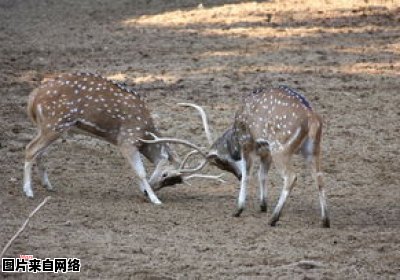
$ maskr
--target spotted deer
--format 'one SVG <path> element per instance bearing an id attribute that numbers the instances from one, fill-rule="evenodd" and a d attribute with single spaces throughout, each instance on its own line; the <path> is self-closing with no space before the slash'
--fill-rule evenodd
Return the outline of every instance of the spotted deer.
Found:
<path id="1" fill-rule="evenodd" d="M 267 186 L 266 182 L 268 170 L 273 162 L 283 179 L 283 188 L 269 223 L 274 227 L 279 219 L 283 208 L 290 193 L 296 181 L 296 174 L 292 168 L 291 160 L 293 155 L 300 152 L 311 167 L 316 186 L 319 191 L 319 200 L 321 209 L 322 227 L 330 227 L 330 223 L 327 206 L 322 173 L 320 169 L 320 164 L 322 124 L 322 119 L 313 109 L 305 97 L 287 86 L 281 86 L 277 88 L 257 90 L 244 98 L 241 108 L 237 111 L 232 125 L 213 143 L 204 109 L 194 104 L 181 104 L 185 106 L 191 106 L 198 110 L 201 114 L 205 131 L 209 140 L 210 147 L 206 155 L 204 151 L 197 150 L 193 153 L 200 152 L 210 164 L 232 173 L 241 181 L 238 202 L 238 207 L 233 216 L 239 217 L 243 211 L 245 207 L 248 180 L 254 157 L 260 158 L 259 179 L 259 194 L 261 211 L 267 211 Z M 161 138 L 147 143 L 165 143 Z"/>
<path id="2" fill-rule="evenodd" d="M 203 168 L 186 169 L 178 168 L 174 166 L 179 163 L 175 152 L 165 143 L 154 145 L 143 143 L 138 139 L 152 139 L 160 135 L 154 123 L 142 97 L 122 84 L 108 80 L 96 74 L 86 73 L 76 73 L 74 74 L 63 74 L 56 78 L 44 82 L 30 94 L 28 102 L 28 114 L 33 123 L 37 126 L 38 134 L 26 147 L 23 190 L 28 197 L 33 197 L 31 178 L 33 162 L 37 160 L 38 170 L 43 185 L 49 190 L 53 189 L 48 177 L 46 169 L 43 163 L 43 154 L 50 144 L 57 140 L 67 131 L 73 129 L 78 132 L 85 132 L 97 137 L 117 146 L 138 176 L 140 181 L 140 190 L 149 197 L 150 201 L 155 204 L 161 203 L 153 190 L 157 190 L 163 187 L 180 183 L 185 179 L 191 177 L 199 177 L 203 175 L 192 173 Z M 141 154 L 156 166 L 148 181 L 146 177 L 146 172 L 142 161 Z M 208 179 L 214 176 L 204 176 Z"/>

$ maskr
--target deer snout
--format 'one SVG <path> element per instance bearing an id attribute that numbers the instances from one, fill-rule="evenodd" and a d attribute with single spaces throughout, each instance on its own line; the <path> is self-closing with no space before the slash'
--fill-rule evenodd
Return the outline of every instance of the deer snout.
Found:
<path id="1" fill-rule="evenodd" d="M 232 173 L 238 180 L 241 180 L 242 174 L 239 161 L 228 160 L 219 158 L 218 157 L 214 157 L 209 159 L 210 164 L 215 166 L 222 170 Z"/>
<path id="2" fill-rule="evenodd" d="M 156 191 L 166 187 L 174 186 L 174 185 L 183 183 L 183 179 L 181 174 L 177 172 L 171 171 L 166 171 L 162 172 L 158 181 L 152 185 L 152 188 Z"/>

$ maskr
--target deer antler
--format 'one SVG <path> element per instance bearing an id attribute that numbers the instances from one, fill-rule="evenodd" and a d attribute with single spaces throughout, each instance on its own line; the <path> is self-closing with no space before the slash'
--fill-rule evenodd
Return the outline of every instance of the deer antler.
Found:
<path id="1" fill-rule="evenodd" d="M 185 145 L 194 149 L 205 158 L 207 158 L 207 156 L 205 152 L 198 146 L 197 145 L 185 140 L 174 138 L 161 138 L 157 136 L 153 133 L 148 133 L 154 138 L 153 140 L 139 139 L 137 139 L 141 142 L 150 144 L 163 143 L 174 143 L 181 144 Z"/>
<path id="2" fill-rule="evenodd" d="M 199 112 L 202 119 L 202 121 L 207 140 L 210 147 L 213 143 L 213 138 L 211 133 L 210 130 L 208 122 L 207 115 L 202 107 L 198 105 L 191 103 L 178 103 L 179 106 L 186 107 L 190 107 L 194 108 Z M 180 168 L 183 168 L 185 164 L 191 156 L 196 154 L 198 153 L 195 149 L 187 154 L 181 164 Z"/>
<path id="3" fill-rule="evenodd" d="M 196 109 L 200 114 L 202 119 L 202 124 L 203 122 L 204 129 L 208 142 L 210 146 L 213 144 L 213 138 L 209 128 L 208 119 L 207 121 L 207 116 L 203 108 L 198 105 L 191 103 L 178 103 L 179 106 L 188 107 L 192 107 Z"/>
<path id="4" fill-rule="evenodd" d="M 226 183 L 226 181 L 222 179 L 222 178 L 224 174 L 217 175 L 213 175 L 197 174 L 194 174 L 184 177 L 184 180 L 187 180 L 195 178 L 201 178 L 210 179 L 214 179 L 222 183 Z"/>
<path id="5" fill-rule="evenodd" d="M 180 164 L 180 167 L 178 168 L 183 169 L 184 167 L 184 166 L 188 160 L 192 155 L 198 154 L 198 151 L 196 150 L 192 150 L 192 151 L 185 155 L 184 159 L 183 160 Z"/>
<path id="6" fill-rule="evenodd" d="M 152 133 L 149 134 L 155 139 L 151 140 L 139 139 L 138 140 L 144 143 L 154 144 L 159 143 L 173 143 L 182 144 L 190 147 L 194 149 L 196 149 L 187 154 L 179 167 L 180 168 L 176 171 L 181 174 L 186 173 L 191 173 L 196 172 L 204 168 L 204 167 L 207 163 L 207 157 L 206 153 L 202 151 L 202 148 L 201 148 L 195 144 L 185 140 L 174 138 L 161 138 Z M 194 154 L 198 154 L 203 155 L 204 159 L 198 166 L 192 169 L 185 169 L 183 168 L 190 155 Z"/>

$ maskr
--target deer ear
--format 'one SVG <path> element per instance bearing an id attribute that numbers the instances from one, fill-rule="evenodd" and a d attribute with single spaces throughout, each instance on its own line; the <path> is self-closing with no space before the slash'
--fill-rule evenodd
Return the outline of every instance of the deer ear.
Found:
<path id="1" fill-rule="evenodd" d="M 208 153 L 206 158 L 209 160 L 214 159 L 219 157 L 218 153 L 216 153 L 218 152 L 214 150 L 212 151 L 211 151 Z"/>

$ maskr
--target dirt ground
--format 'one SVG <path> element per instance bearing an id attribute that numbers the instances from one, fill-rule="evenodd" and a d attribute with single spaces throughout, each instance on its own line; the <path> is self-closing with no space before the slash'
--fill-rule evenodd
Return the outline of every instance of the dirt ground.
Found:
<path id="1" fill-rule="evenodd" d="M 84 1 L 48 0 L 0 0 L 0 9 L 0 249 L 4 246 L 34 208 L 49 194 L 40 184 L 37 177 L 34 181 L 35 199 L 27 199 L 22 192 L 22 175 L 25 146 L 36 133 L 26 114 L 27 96 L 45 75 L 77 71 L 97 72 L 117 80 L 125 80 L 146 98 L 163 135 L 190 139 L 199 144 L 206 145 L 198 114 L 177 106 L 176 102 L 187 101 L 201 104 L 210 115 L 213 132 L 220 135 L 231 123 L 241 95 L 259 87 L 286 84 L 304 93 L 325 120 L 323 165 L 332 225 L 330 229 L 320 229 L 318 197 L 309 173 L 300 160 L 296 161 L 298 180 L 277 227 L 269 227 L 267 222 L 283 183 L 275 170 L 270 171 L 269 213 L 259 213 L 256 176 L 251 181 L 246 212 L 239 218 L 233 218 L 239 183 L 230 175 L 225 175 L 227 183 L 194 180 L 191 187 L 184 185 L 159 191 L 163 206 L 152 205 L 143 199 L 128 164 L 115 148 L 101 141 L 83 136 L 70 136 L 52 146 L 47 159 L 51 180 L 56 189 L 50 201 L 34 216 L 26 229 L 6 253 L 7 258 L 29 253 L 38 258 L 73 257 L 82 259 L 82 271 L 78 274 L 0 274 L 0 279 L 47 279 L 55 277 L 66 279 L 400 279 L 400 177 L 399 173 L 400 125 L 400 3 L 396 1 L 323 1 L 301 0 L 273 1 L 234 1 L 88 0 Z M 219 170 L 209 167 L 206 172 L 219 175 Z M 303 265 L 303 261 L 314 262 L 316 266 Z"/>

